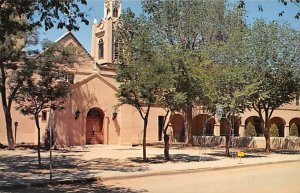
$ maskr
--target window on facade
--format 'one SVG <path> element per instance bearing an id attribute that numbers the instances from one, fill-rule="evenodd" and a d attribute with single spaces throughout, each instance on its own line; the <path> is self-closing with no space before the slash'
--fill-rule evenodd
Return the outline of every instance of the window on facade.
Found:
<path id="1" fill-rule="evenodd" d="M 108 7 L 107 12 L 107 16 L 109 14 L 110 10 Z"/>
<path id="2" fill-rule="evenodd" d="M 47 119 L 47 111 L 42 111 L 42 121 L 46 121 Z"/>
<path id="3" fill-rule="evenodd" d="M 113 17 L 118 17 L 118 8 L 114 8 L 113 11 Z"/>
<path id="4" fill-rule="evenodd" d="M 100 38 L 98 45 L 98 58 L 100 59 L 104 57 L 104 43 L 102 38 Z"/>
<path id="5" fill-rule="evenodd" d="M 299 94 L 296 94 L 296 100 L 295 98 L 296 102 L 296 106 L 299 106 Z"/>

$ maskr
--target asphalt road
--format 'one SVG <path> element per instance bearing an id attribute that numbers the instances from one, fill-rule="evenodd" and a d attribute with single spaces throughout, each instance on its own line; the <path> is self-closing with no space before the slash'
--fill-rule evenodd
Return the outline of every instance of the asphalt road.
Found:
<path id="1" fill-rule="evenodd" d="M 224 170 L 218 170 L 201 172 L 184 174 L 185 173 L 167 176 L 157 176 L 133 179 L 110 181 L 103 184 L 110 185 L 115 185 L 118 187 L 129 187 L 136 190 L 141 190 L 147 192 L 167 192 L 172 193 L 179 192 L 216 193 L 228 192 L 232 193 L 234 192 L 253 193 L 260 193 L 264 192 L 269 193 L 300 193 L 300 162 L 294 162 L 292 163 L 276 164 L 253 167 L 249 167 Z"/>
<path id="2" fill-rule="evenodd" d="M 171 193 L 182 192 L 186 193 L 190 192 L 205 193 L 219 193 L 228 192 L 233 193 L 237 192 L 250 193 L 267 193 L 271 192 L 278 193 L 300 193 L 300 185 L 299 181 L 300 177 L 300 162 L 293 162 L 289 163 L 274 164 L 259 166 L 239 168 L 220 170 L 212 170 L 178 174 L 157 176 L 145 177 L 117 180 L 112 180 L 89 184 L 77 184 L 53 186 L 39 188 L 21 189 L 7 192 L 89 192 L 117 193 L 126 192 L 133 193 L 150 192 L 154 192 Z"/>

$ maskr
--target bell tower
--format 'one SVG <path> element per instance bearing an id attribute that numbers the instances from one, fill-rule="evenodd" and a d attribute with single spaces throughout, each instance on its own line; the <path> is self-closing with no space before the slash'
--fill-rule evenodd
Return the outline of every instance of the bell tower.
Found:
<path id="1" fill-rule="evenodd" d="M 113 17 L 111 18 L 116 19 L 120 17 L 121 9 L 121 0 L 105 0 L 104 5 L 104 18 Z"/>
<path id="2" fill-rule="evenodd" d="M 119 19 L 121 12 L 121 0 L 104 0 L 104 16 L 98 24 L 96 17 L 94 20 L 92 28 L 92 44 L 91 55 L 94 59 L 97 64 L 101 66 L 108 66 L 112 64 L 115 60 L 118 55 L 118 46 L 117 41 L 114 36 L 114 30 L 118 27 Z"/>

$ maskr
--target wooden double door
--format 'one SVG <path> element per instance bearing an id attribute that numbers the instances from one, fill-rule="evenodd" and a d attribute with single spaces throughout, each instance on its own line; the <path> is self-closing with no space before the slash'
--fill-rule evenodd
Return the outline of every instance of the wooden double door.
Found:
<path id="1" fill-rule="evenodd" d="M 103 124 L 104 114 L 102 110 L 97 108 L 93 108 L 88 112 L 87 116 L 86 125 L 86 144 L 103 144 L 104 140 Z"/>

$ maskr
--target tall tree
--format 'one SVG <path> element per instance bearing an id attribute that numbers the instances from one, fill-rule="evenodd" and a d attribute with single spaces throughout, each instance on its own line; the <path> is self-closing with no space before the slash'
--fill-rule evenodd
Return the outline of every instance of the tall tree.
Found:
<path id="1" fill-rule="evenodd" d="M 299 90 L 299 86 L 300 42 L 299 44 L 300 37 L 300 33 L 286 25 L 281 25 L 275 22 L 267 23 L 261 20 L 257 20 L 251 27 L 251 29 L 247 35 L 247 39 L 249 47 L 249 52 L 248 62 L 252 67 L 248 69 L 252 76 L 252 83 L 250 84 L 256 85 L 253 89 L 250 98 L 253 103 L 247 107 L 255 110 L 263 121 L 264 119 L 264 134 L 266 141 L 266 151 L 271 151 L 270 144 L 270 119 L 273 113 L 278 107 L 291 102 L 295 98 L 296 94 Z"/>
<path id="2" fill-rule="evenodd" d="M 143 17 L 135 18 L 131 11 L 129 10 L 122 16 L 122 21 L 124 28 L 120 29 L 119 34 L 120 36 L 127 35 L 130 31 L 130 38 L 127 44 L 123 43 L 121 56 L 118 64 L 116 65 L 117 69 L 117 74 L 116 78 L 119 83 L 118 97 L 121 104 L 128 104 L 136 108 L 144 123 L 143 128 L 143 160 L 146 161 L 146 137 L 149 114 L 152 106 L 158 103 L 163 95 L 172 85 L 172 74 L 168 66 L 163 64 L 161 59 L 162 57 L 160 52 L 155 49 L 158 42 L 155 39 L 151 25 L 147 19 Z M 127 22 L 132 22 L 130 26 Z"/>
<path id="3" fill-rule="evenodd" d="M 1 52 L 0 59 L 0 77 L 1 85 L 0 89 L 2 105 L 5 117 L 6 125 L 7 137 L 9 149 L 14 149 L 14 141 L 12 133 L 12 128 L 11 105 L 16 93 L 28 76 L 30 77 L 30 69 L 25 69 L 29 66 L 26 57 L 25 49 L 24 49 L 28 42 L 28 36 L 36 27 L 43 26 L 47 30 L 55 26 L 61 28 L 65 27 L 69 30 L 79 30 L 78 18 L 82 22 L 88 24 L 88 20 L 86 18 L 86 14 L 79 10 L 79 4 L 86 4 L 86 0 L 76 0 L 64 1 L 56 0 L 52 1 L 38 0 L 16 0 L 12 1 L 8 0 L 4 0 L 0 2 L 0 47 Z M 10 90 L 7 89 L 9 86 Z"/>
<path id="4" fill-rule="evenodd" d="M 178 52 L 176 65 L 177 65 L 176 69 L 180 72 L 177 77 L 177 81 L 176 86 L 177 92 L 185 93 L 186 97 L 186 104 L 183 110 L 185 116 L 186 138 L 186 143 L 192 143 L 192 135 L 191 131 L 193 114 L 192 111 L 194 104 L 194 100 L 198 95 L 196 91 L 199 85 L 195 84 L 194 78 L 190 70 L 190 65 L 194 64 L 189 57 L 194 52 L 201 50 L 209 43 L 223 38 L 223 30 L 222 25 L 224 18 L 224 1 L 207 1 L 189 0 L 191 1 L 181 0 L 176 1 L 174 0 L 143 0 L 142 3 L 144 11 L 148 14 L 154 24 L 158 35 L 162 36 L 165 42 L 173 46 L 177 49 L 178 47 Z"/>
<path id="5" fill-rule="evenodd" d="M 30 78 L 26 79 L 23 84 L 17 92 L 14 98 L 18 106 L 17 107 L 21 112 L 22 114 L 34 117 L 35 122 L 38 132 L 37 151 L 38 149 L 38 160 L 39 166 L 41 166 L 40 145 L 40 139 L 41 141 L 40 132 L 41 128 L 39 122 L 40 113 L 44 110 L 59 110 L 63 108 L 65 99 L 69 95 L 70 91 L 70 85 L 72 84 L 64 79 L 69 76 L 62 63 L 66 64 L 72 60 L 72 54 L 70 50 L 58 44 L 48 47 L 39 57 L 30 59 L 30 62 L 33 67 L 33 72 Z"/>

